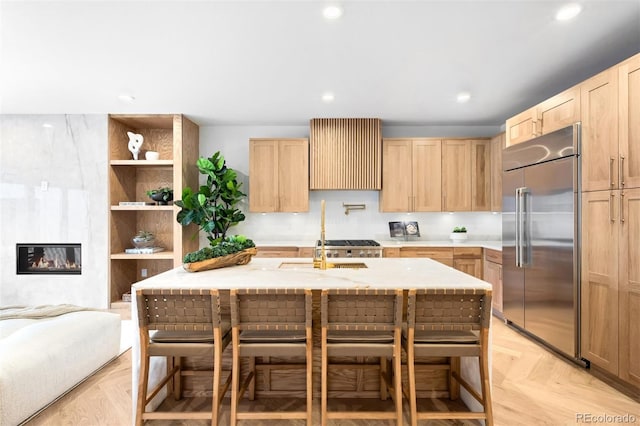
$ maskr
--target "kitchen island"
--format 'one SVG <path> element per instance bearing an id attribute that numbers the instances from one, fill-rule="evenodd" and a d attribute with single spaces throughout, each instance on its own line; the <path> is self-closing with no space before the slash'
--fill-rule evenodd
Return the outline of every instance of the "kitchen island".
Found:
<path id="1" fill-rule="evenodd" d="M 225 290 L 236 288 L 308 288 L 313 290 L 314 300 L 313 325 L 314 329 L 314 357 L 319 358 L 319 341 L 318 337 L 320 319 L 319 304 L 319 295 L 321 290 L 327 288 L 357 288 L 390 289 L 401 288 L 407 290 L 413 288 L 464 289 L 491 289 L 491 284 L 430 259 L 402 258 L 372 258 L 362 259 L 367 268 L 339 268 L 323 270 L 314 269 L 310 260 L 298 258 L 254 258 L 249 264 L 195 273 L 190 273 L 179 267 L 139 282 L 132 286 L 133 299 L 132 308 L 132 317 L 137 327 L 137 308 L 135 302 L 135 294 L 137 290 L 145 288 L 214 288 Z M 132 398 L 135 408 L 139 369 L 139 347 L 138 334 L 136 329 L 132 353 Z M 479 381 L 476 359 L 462 359 L 462 375 L 477 388 Z M 151 361 L 151 387 L 165 369 L 164 359 L 158 358 Z M 463 391 L 462 398 L 472 408 L 477 409 L 476 401 Z M 225 352 L 223 369 L 228 370 L 230 356 Z M 192 395 L 202 390 L 202 384 L 196 383 Z M 314 385 L 314 395 L 319 395 L 319 380 Z M 185 383 L 185 395 L 190 396 L 189 383 Z M 314 376 L 319 377 L 314 370 Z"/>

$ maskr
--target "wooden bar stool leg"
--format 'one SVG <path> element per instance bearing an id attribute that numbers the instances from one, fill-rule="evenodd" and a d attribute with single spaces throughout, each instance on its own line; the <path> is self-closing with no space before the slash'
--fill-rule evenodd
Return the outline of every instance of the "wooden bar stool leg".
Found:
<path id="1" fill-rule="evenodd" d="M 326 328 L 322 328 L 322 336 L 321 359 L 321 426 L 327 426 L 327 412 L 328 372 L 328 362 L 326 342 L 327 332 Z"/>
<path id="2" fill-rule="evenodd" d="M 136 426 L 142 426 L 144 422 L 143 418 L 143 414 L 146 405 L 148 381 L 149 365 L 149 357 L 147 352 L 148 340 L 149 338 L 147 333 L 141 330 L 140 335 L 140 357 L 141 361 L 138 385 L 137 405 L 136 416 Z"/>
<path id="3" fill-rule="evenodd" d="M 387 358 L 381 357 L 379 361 L 380 361 L 380 378 L 379 376 L 380 384 L 380 400 L 387 400 L 388 397 L 387 386 L 385 379 L 385 377 L 390 377 L 389 374 L 388 363 L 389 363 Z"/>
<path id="4" fill-rule="evenodd" d="M 313 389 L 313 352 L 312 354 L 313 348 L 311 333 L 307 334 L 306 349 L 306 392 L 307 392 L 306 396 L 307 422 L 307 426 L 312 426 L 312 411 Z"/>
<path id="5" fill-rule="evenodd" d="M 449 362 L 450 367 L 448 376 L 449 380 L 449 391 L 451 400 L 455 400 L 459 399 L 460 391 L 460 386 L 459 382 L 455 378 L 455 376 L 460 374 L 460 357 L 450 357 Z"/>
<path id="6" fill-rule="evenodd" d="M 398 343 L 394 351 L 394 366 L 393 370 L 394 380 L 394 399 L 396 410 L 397 422 L 397 426 L 403 426 L 402 409 L 403 402 L 402 393 L 402 377 L 401 354 L 401 348 Z M 395 340 L 399 342 L 399 339 Z"/>
<path id="7" fill-rule="evenodd" d="M 415 368 L 415 356 L 413 344 L 407 345 L 407 369 L 408 375 L 407 380 L 409 388 L 409 398 L 411 417 L 411 426 L 417 426 L 417 400 L 416 391 Z"/>
<path id="8" fill-rule="evenodd" d="M 483 403 L 486 419 L 486 426 L 492 426 L 493 424 L 492 402 L 488 358 L 488 332 L 486 329 L 482 331 L 481 339 L 482 343 L 482 351 L 479 357 L 479 362 Z"/>
<path id="9" fill-rule="evenodd" d="M 239 392 L 239 381 L 240 373 L 239 356 L 234 352 L 232 359 L 232 382 L 231 396 L 230 419 L 230 425 L 235 426 L 237 423 L 237 417 Z M 234 338 L 235 341 L 235 335 Z"/>

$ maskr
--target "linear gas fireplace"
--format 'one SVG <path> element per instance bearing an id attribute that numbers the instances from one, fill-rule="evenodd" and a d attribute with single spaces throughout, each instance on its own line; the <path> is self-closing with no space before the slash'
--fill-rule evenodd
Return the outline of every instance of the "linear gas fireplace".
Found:
<path id="1" fill-rule="evenodd" d="M 81 244 L 16 244 L 17 274 L 81 274 L 82 265 L 81 258 Z"/>

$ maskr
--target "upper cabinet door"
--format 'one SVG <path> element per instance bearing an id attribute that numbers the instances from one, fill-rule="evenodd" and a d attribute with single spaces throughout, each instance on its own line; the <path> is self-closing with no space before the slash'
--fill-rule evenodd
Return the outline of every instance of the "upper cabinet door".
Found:
<path id="1" fill-rule="evenodd" d="M 412 164 L 413 174 L 413 210 L 417 212 L 437 212 L 442 211 L 441 161 L 442 155 L 442 140 L 426 139 L 418 139 L 413 141 L 413 160 Z"/>
<path id="2" fill-rule="evenodd" d="M 581 114 L 580 95 L 580 86 L 575 86 L 536 105 L 506 121 L 506 145 L 507 147 L 559 129 L 580 121 Z"/>
<path id="3" fill-rule="evenodd" d="M 619 65 L 619 148 L 621 177 L 620 188 L 635 188 L 640 187 L 640 53 Z"/>
<path id="4" fill-rule="evenodd" d="M 536 135 L 545 134 L 573 124 L 580 121 L 580 86 L 576 86 L 567 90 L 544 101 L 537 106 L 538 110 L 537 114 L 540 119 L 541 125 Z"/>
<path id="5" fill-rule="evenodd" d="M 279 212 L 304 212 L 309 210 L 309 142 L 305 139 L 299 139 L 295 140 L 279 140 L 278 162 Z"/>
<path id="6" fill-rule="evenodd" d="M 491 140 L 475 140 L 471 142 L 471 182 L 472 186 L 471 197 L 471 206 L 473 211 L 489 211 L 491 207 Z"/>
<path id="7" fill-rule="evenodd" d="M 538 135 L 536 127 L 538 119 L 537 114 L 537 107 L 533 107 L 511 118 L 506 121 L 506 147 L 529 140 Z"/>
<path id="8" fill-rule="evenodd" d="M 442 176 L 443 198 L 443 211 L 471 211 L 471 194 L 472 190 L 471 185 L 471 143 L 467 140 L 444 140 L 442 147 Z"/>
<path id="9" fill-rule="evenodd" d="M 274 212 L 278 211 L 278 170 L 279 168 L 278 141 L 274 140 L 250 140 L 249 155 L 249 210 L 252 212 Z"/>
<path id="10" fill-rule="evenodd" d="M 618 187 L 618 92 L 618 74 L 616 68 L 612 68 L 597 75 L 584 82 L 581 86 L 582 132 L 582 191 L 589 191 L 613 189 Z"/>
<path id="11" fill-rule="evenodd" d="M 249 212 L 299 212 L 308 211 L 309 171 L 309 147 L 307 139 L 250 139 Z"/>
<path id="12" fill-rule="evenodd" d="M 382 175 L 382 190 L 380 193 L 380 210 L 384 212 L 406 212 L 413 211 L 412 167 L 412 140 L 408 139 L 384 139 L 382 153 L 383 160 Z"/>

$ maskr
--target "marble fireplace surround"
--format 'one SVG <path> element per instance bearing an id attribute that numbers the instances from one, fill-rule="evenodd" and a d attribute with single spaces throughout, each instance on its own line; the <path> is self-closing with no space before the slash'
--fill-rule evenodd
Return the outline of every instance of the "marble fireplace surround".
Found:
<path id="1" fill-rule="evenodd" d="M 0 265 L 0 305 L 38 305 L 67 303 L 97 308 L 107 308 L 108 295 L 107 270 L 108 247 L 107 154 L 107 115 L 0 115 Z M 82 248 L 82 274 L 28 274 L 20 275 L 16 273 L 17 255 L 16 244 L 34 242 L 39 244 L 80 243 Z"/>

